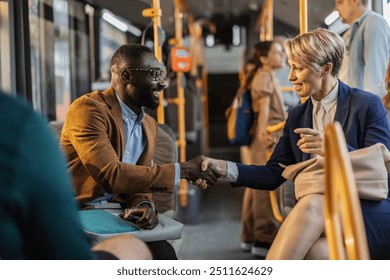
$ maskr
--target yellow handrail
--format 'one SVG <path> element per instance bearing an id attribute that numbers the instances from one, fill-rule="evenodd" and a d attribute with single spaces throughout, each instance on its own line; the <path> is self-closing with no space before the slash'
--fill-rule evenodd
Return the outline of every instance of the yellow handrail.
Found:
<path id="1" fill-rule="evenodd" d="M 285 124 L 285 121 L 281 121 L 283 122 L 280 122 L 276 124 L 271 126 L 267 126 L 266 130 L 267 130 L 268 133 L 273 133 L 281 130 L 281 128 L 282 130 Z"/>
<path id="2" fill-rule="evenodd" d="M 300 0 L 300 34 L 306 33 L 308 31 L 307 10 L 307 0 Z"/>
<path id="3" fill-rule="evenodd" d="M 260 17 L 260 41 L 272 40 L 273 28 L 272 22 L 273 16 L 273 0 L 267 0 L 264 4 Z M 307 0 L 300 0 L 300 34 L 307 32 L 308 28 L 307 21 Z M 282 222 L 284 218 L 280 210 L 277 197 L 275 191 L 269 191 L 272 211 L 274 216 L 277 221 Z M 272 126 L 267 126 L 267 133 L 273 133 L 283 129 L 286 122 L 284 121 Z M 280 90 L 285 91 L 292 91 L 295 89 L 292 87 L 284 87 Z M 267 159 L 269 159 L 271 155 L 271 151 L 266 151 Z M 302 103 L 306 101 L 306 98 L 301 98 Z"/>
<path id="4" fill-rule="evenodd" d="M 152 7 L 154 8 L 150 8 L 143 10 L 142 15 L 145 17 L 153 18 L 154 46 L 154 51 L 155 55 L 158 60 L 158 61 L 162 62 L 162 45 L 160 45 L 159 30 L 160 27 L 161 29 L 161 21 L 162 11 L 160 7 L 160 0 L 153 0 Z M 159 96 L 159 105 L 157 109 L 157 120 L 159 124 L 164 124 L 165 122 L 164 109 L 163 105 L 164 101 L 164 95 L 163 91 L 162 91 Z"/>
<path id="5" fill-rule="evenodd" d="M 260 41 L 269 41 L 273 39 L 273 0 L 266 0 L 264 3 L 260 13 L 259 23 L 260 33 Z"/>
<path id="6" fill-rule="evenodd" d="M 200 19 L 195 21 L 191 13 L 190 9 L 185 0 L 181 0 L 181 6 L 183 10 L 187 13 L 188 23 L 188 27 L 190 35 L 191 53 L 192 51 L 191 62 L 191 75 L 197 77 L 196 84 L 197 88 L 201 93 L 201 97 L 203 117 L 203 130 L 204 150 L 202 154 L 209 155 L 209 123 L 208 102 L 207 79 L 207 70 L 205 62 L 205 58 L 203 41 L 202 37 L 203 29 L 203 25 L 207 25 L 212 33 L 215 34 L 216 32 L 216 28 L 215 24 L 206 19 Z M 201 73 L 197 72 L 201 69 Z"/>
<path id="7" fill-rule="evenodd" d="M 268 41 L 273 39 L 273 0 L 266 0 L 264 3 L 260 13 L 259 25 L 260 29 L 260 41 Z M 277 196 L 275 191 L 270 191 L 269 193 L 270 197 L 270 201 L 271 207 L 274 217 L 277 221 L 282 222 L 284 218 L 280 211 Z M 267 127 L 267 132 L 272 133 L 278 131 L 283 128 L 285 122 L 282 122 L 276 125 Z M 271 151 L 267 150 L 266 154 L 268 160 L 271 154 Z"/>
<path id="8" fill-rule="evenodd" d="M 277 191 L 269 191 L 271 207 L 274 217 L 277 221 L 281 222 L 285 219 L 281 213 L 276 192 Z M 282 129 L 284 129 L 283 128 L 285 124 L 285 120 L 281 122 L 271 126 L 267 126 L 266 131 L 270 134 L 278 131 Z M 268 150 L 266 152 L 267 159 L 269 159 L 272 153 L 272 151 Z"/>
<path id="9" fill-rule="evenodd" d="M 178 141 L 179 151 L 179 158 L 180 162 L 186 161 L 186 154 L 185 121 L 185 103 L 184 88 L 182 82 L 183 72 L 179 71 L 176 73 L 177 91 L 178 117 L 178 129 L 179 137 Z M 174 0 L 175 28 L 175 42 L 176 46 L 181 46 L 183 42 L 183 36 L 182 32 L 183 22 L 183 17 L 182 8 L 183 0 Z M 179 191 L 179 199 L 181 207 L 186 207 L 188 202 L 188 184 L 186 180 L 181 180 Z"/>
<path id="10" fill-rule="evenodd" d="M 209 117 L 208 106 L 207 73 L 207 69 L 205 61 L 204 46 L 202 37 L 203 29 L 203 24 L 207 24 L 212 34 L 216 32 L 216 26 L 208 20 L 202 19 L 195 22 L 190 30 L 194 27 L 194 32 L 195 36 L 193 39 L 195 48 L 193 58 L 194 58 L 191 73 L 193 74 L 195 73 L 197 78 L 196 83 L 198 89 L 201 93 L 201 97 L 203 117 L 203 126 L 204 154 L 209 156 Z M 197 72 L 201 70 L 201 73 Z"/>
<path id="11" fill-rule="evenodd" d="M 339 122 L 327 124 L 325 131 L 325 200 L 324 204 L 325 208 L 325 230 L 329 248 L 330 259 L 369 259 L 369 254 L 365 230 L 358 193 L 355 181 L 351 162 L 348 153 L 344 133 Z"/>

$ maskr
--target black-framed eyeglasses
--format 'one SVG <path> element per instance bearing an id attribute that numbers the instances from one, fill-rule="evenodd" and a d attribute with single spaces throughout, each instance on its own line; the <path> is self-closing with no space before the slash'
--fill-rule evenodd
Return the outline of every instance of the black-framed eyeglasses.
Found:
<path id="1" fill-rule="evenodd" d="M 149 69 L 141 68 L 130 68 L 125 70 L 132 71 L 139 71 L 150 72 L 150 74 L 153 80 L 155 81 L 164 80 L 165 76 L 165 69 L 155 68 L 147 68 Z"/>

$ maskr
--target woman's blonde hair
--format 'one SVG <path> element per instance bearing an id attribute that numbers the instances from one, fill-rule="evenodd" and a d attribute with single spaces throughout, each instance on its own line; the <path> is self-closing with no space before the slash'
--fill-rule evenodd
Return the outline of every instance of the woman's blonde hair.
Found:
<path id="1" fill-rule="evenodd" d="M 317 71 L 321 70 L 321 67 L 327 63 L 332 63 L 333 66 L 332 71 L 333 76 L 337 77 L 343 60 L 345 49 L 345 45 L 343 39 L 337 34 L 325 29 L 321 28 L 297 36 L 286 40 L 285 47 L 288 58 L 292 61 L 299 62 L 299 64 Z"/>

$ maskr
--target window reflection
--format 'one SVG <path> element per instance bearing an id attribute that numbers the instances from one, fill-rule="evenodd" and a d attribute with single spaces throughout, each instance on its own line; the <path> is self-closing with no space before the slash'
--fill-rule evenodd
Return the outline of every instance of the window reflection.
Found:
<path id="1" fill-rule="evenodd" d="M 386 20 L 390 26 L 390 1 L 383 1 L 383 15 Z"/>
<path id="2" fill-rule="evenodd" d="M 127 38 L 126 33 L 115 27 L 102 18 L 101 17 L 100 24 L 100 36 L 101 34 L 100 41 L 100 76 L 98 80 L 103 81 L 110 81 L 110 64 L 111 58 L 116 49 L 120 46 L 127 43 Z M 104 10 L 102 14 L 104 14 Z"/>
<path id="3" fill-rule="evenodd" d="M 10 54 L 9 25 L 8 2 L 0 0 L 0 91 L 10 92 L 12 91 L 11 84 Z"/>
<path id="4" fill-rule="evenodd" d="M 66 112 L 69 107 L 71 102 L 70 71 L 70 57 L 69 34 L 69 27 L 68 4 L 66 0 L 53 0 L 54 16 L 54 63 L 56 103 L 56 116 L 57 120 L 65 120 Z"/>
<path id="5" fill-rule="evenodd" d="M 47 116 L 49 120 L 64 120 L 66 113 L 71 101 L 71 97 L 70 60 L 71 59 L 69 41 L 69 18 L 68 3 L 71 1 L 63 0 L 55 0 L 51 1 L 43 0 L 29 0 L 29 21 L 30 35 L 31 55 L 32 85 L 33 105 L 36 110 Z"/>

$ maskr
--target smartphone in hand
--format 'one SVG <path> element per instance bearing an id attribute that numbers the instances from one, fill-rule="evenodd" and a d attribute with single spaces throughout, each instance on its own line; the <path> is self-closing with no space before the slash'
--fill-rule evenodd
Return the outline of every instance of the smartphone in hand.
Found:
<path id="1" fill-rule="evenodd" d="M 134 214 L 135 215 L 130 215 L 126 218 L 125 219 L 124 214 L 119 214 L 119 218 L 120 216 L 121 218 L 131 222 L 134 224 L 137 224 L 137 222 L 141 217 L 140 215 Z"/>

